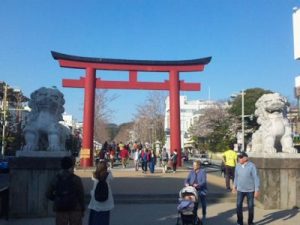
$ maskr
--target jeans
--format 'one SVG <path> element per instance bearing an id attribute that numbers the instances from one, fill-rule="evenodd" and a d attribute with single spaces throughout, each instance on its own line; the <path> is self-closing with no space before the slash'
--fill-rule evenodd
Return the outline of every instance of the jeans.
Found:
<path id="1" fill-rule="evenodd" d="M 200 200 L 202 208 L 202 216 L 205 217 L 206 217 L 206 207 L 207 209 L 206 195 L 200 194 L 198 191 L 198 195 L 200 198 Z"/>
<path id="2" fill-rule="evenodd" d="M 154 173 L 155 167 L 155 163 L 154 162 L 150 162 L 149 164 L 149 168 L 151 173 Z"/>
<path id="3" fill-rule="evenodd" d="M 145 172 L 147 172 L 148 163 L 146 161 L 142 161 L 142 170 Z"/>
<path id="4" fill-rule="evenodd" d="M 231 178 L 233 183 L 234 181 L 235 171 L 235 167 L 227 166 L 225 166 L 225 177 L 226 185 L 226 189 L 230 189 L 230 180 Z"/>
<path id="5" fill-rule="evenodd" d="M 100 211 L 98 212 L 94 210 L 90 209 L 90 211 L 88 225 L 109 225 L 110 221 L 110 211 Z"/>
<path id="6" fill-rule="evenodd" d="M 248 224 L 252 224 L 253 223 L 254 213 L 254 192 L 242 192 L 238 191 L 237 194 L 237 209 L 236 207 L 237 215 L 237 222 L 239 225 L 243 225 L 243 203 L 244 197 L 247 197 L 248 215 Z"/>

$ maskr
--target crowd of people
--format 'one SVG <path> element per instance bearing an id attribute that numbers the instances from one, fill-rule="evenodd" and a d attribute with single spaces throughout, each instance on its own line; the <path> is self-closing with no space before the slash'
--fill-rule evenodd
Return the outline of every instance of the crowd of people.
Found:
<path id="1" fill-rule="evenodd" d="M 174 174 L 177 168 L 178 154 L 176 148 L 170 155 L 164 147 L 162 150 L 154 150 L 148 143 L 144 144 L 135 142 L 135 143 L 124 144 L 121 140 L 118 144 L 114 142 L 110 143 L 106 141 L 103 145 L 97 157 L 97 161 L 105 161 L 109 163 L 110 168 L 114 168 L 117 162 L 121 162 L 122 168 L 126 168 L 131 158 L 133 160 L 134 164 L 135 171 L 139 171 L 141 169 L 143 173 L 147 173 L 148 169 L 152 173 L 154 173 L 157 164 L 163 168 L 163 174 L 171 170 Z"/>

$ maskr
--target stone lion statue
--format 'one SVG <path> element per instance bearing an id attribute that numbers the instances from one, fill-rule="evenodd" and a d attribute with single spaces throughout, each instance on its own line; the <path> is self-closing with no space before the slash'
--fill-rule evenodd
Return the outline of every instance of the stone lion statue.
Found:
<path id="1" fill-rule="evenodd" d="M 31 110 L 28 116 L 25 127 L 23 131 L 24 136 L 25 140 L 25 145 L 22 150 L 29 151 L 43 150 L 54 151 L 61 151 L 65 150 L 65 144 L 68 133 L 68 129 L 66 127 L 59 123 L 59 121 L 62 121 L 62 113 L 65 111 L 63 106 L 65 102 L 63 94 L 55 88 L 47 88 L 43 87 L 31 93 L 31 98 L 29 102 L 29 106 Z"/>
<path id="2" fill-rule="evenodd" d="M 252 139 L 252 145 L 251 152 L 257 152 L 274 153 L 279 152 L 292 153 L 296 153 L 296 149 L 293 146 L 291 127 L 290 126 L 286 115 L 287 109 L 287 99 L 278 93 L 271 93 L 269 94 L 265 94 L 257 100 L 256 105 L 255 116 L 257 116 L 257 123 L 261 125 L 258 130 L 253 134 Z"/>

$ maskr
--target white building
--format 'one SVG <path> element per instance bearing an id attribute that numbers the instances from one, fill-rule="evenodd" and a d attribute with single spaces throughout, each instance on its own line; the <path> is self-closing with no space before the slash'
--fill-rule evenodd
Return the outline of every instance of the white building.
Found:
<path id="1" fill-rule="evenodd" d="M 63 121 L 61 123 L 68 127 L 72 128 L 76 126 L 75 125 L 76 121 L 74 120 L 72 115 L 70 114 L 68 114 L 64 113 L 63 116 Z"/>
<path id="2" fill-rule="evenodd" d="M 184 145 L 191 141 L 188 132 L 189 128 L 192 126 L 195 121 L 201 114 L 201 110 L 206 109 L 204 108 L 215 106 L 216 102 L 209 100 L 194 100 L 188 101 L 187 96 L 180 96 L 180 115 L 181 143 L 181 148 L 183 149 Z M 166 142 L 165 147 L 168 151 L 170 148 L 170 113 L 169 96 L 168 96 L 165 101 L 165 122 Z"/>
<path id="3" fill-rule="evenodd" d="M 60 123 L 67 127 L 71 130 L 72 133 L 76 132 L 74 131 L 82 130 L 83 123 L 81 122 L 77 122 L 77 121 L 74 117 L 73 115 L 69 114 L 68 115 L 65 111 L 62 116 L 63 116 L 63 121 L 60 121 Z"/>
<path id="4" fill-rule="evenodd" d="M 294 48 L 294 57 L 296 60 L 300 60 L 300 8 L 295 7 L 293 10 L 293 24 Z"/>

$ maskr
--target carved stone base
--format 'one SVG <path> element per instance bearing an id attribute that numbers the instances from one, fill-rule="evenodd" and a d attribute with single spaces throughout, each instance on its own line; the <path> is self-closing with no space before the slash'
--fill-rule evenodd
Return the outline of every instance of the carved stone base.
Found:
<path id="1" fill-rule="evenodd" d="M 300 154 L 288 154 L 284 153 L 270 154 L 254 154 L 248 153 L 249 157 L 251 161 L 255 163 L 258 169 L 261 183 L 260 190 L 261 194 L 258 200 L 261 206 L 265 209 L 290 209 L 294 207 L 300 207 Z"/>
<path id="2" fill-rule="evenodd" d="M 54 214 L 52 210 L 52 202 L 47 200 L 45 196 L 45 193 L 50 182 L 53 178 L 59 171 L 61 169 L 60 165 L 61 157 L 52 157 L 48 158 L 44 157 L 18 157 L 13 159 L 10 163 L 10 168 L 9 199 L 9 216 L 14 218 L 23 217 L 44 217 L 53 216 Z"/>

